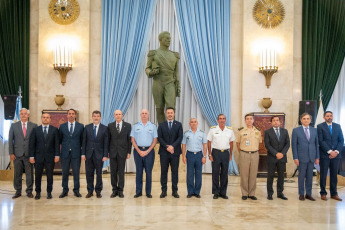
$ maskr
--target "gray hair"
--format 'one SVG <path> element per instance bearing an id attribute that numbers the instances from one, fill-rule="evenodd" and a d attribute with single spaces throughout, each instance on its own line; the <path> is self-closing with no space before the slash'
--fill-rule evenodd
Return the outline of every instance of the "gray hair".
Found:
<path id="1" fill-rule="evenodd" d="M 28 114 L 30 114 L 30 110 L 29 110 L 25 108 L 21 108 L 20 111 L 21 113 L 22 110 L 26 110 Z"/>

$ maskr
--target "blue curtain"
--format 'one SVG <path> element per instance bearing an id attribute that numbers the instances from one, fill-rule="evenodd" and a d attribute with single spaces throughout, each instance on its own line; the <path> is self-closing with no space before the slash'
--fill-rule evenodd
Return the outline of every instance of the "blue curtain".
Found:
<path id="1" fill-rule="evenodd" d="M 190 75 L 190 80 L 193 91 L 202 110 L 204 116 L 211 126 L 217 124 L 216 120 L 219 113 L 224 113 L 227 118 L 227 125 L 230 125 L 230 18 L 231 0 L 175 0 L 175 6 L 179 30 L 183 51 L 186 58 L 186 62 Z"/>
<path id="2" fill-rule="evenodd" d="M 154 14 L 156 0 L 102 0 L 102 35 L 101 86 L 100 95 L 101 101 L 102 123 L 107 124 L 114 121 L 113 112 L 119 108 L 125 114 L 129 107 L 136 90 L 140 74 L 143 68 L 143 62 L 146 55 Z"/>

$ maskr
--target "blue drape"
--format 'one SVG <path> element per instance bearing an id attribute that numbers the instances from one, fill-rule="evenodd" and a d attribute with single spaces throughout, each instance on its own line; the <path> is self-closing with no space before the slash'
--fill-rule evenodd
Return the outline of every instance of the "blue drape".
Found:
<path id="1" fill-rule="evenodd" d="M 154 14 L 156 0 L 102 0 L 102 35 L 101 86 L 100 95 L 101 101 L 102 123 L 106 125 L 114 120 L 113 114 L 116 109 L 121 109 L 124 115 L 129 107 L 136 90 L 140 74 L 143 68 L 144 60 L 146 55 Z"/>
<path id="2" fill-rule="evenodd" d="M 217 124 L 217 114 L 224 113 L 227 118 L 227 125 L 230 125 L 230 18 L 231 0 L 175 0 L 175 6 L 179 30 L 183 51 L 186 58 L 186 62 L 190 75 L 190 80 L 193 91 L 202 110 L 204 116 L 211 126 Z"/>

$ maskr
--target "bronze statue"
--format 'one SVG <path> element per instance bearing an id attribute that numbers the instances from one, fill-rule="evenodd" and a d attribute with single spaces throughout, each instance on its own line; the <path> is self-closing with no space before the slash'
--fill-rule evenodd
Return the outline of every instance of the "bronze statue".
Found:
<path id="1" fill-rule="evenodd" d="M 170 43 L 171 39 L 170 32 L 164 31 L 159 34 L 160 48 L 156 50 L 150 50 L 148 54 L 148 58 L 147 65 L 145 71 L 148 77 L 153 79 L 153 84 L 152 91 L 156 107 L 157 117 L 159 124 L 165 120 L 164 109 L 166 107 L 171 107 L 175 108 L 176 102 L 176 97 L 180 97 L 180 92 L 179 71 L 178 64 L 180 57 L 178 52 L 174 52 L 169 50 Z"/>

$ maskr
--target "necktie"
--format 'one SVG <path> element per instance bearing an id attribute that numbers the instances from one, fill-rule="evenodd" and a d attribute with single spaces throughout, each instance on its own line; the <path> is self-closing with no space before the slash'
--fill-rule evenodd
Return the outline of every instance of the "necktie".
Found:
<path id="1" fill-rule="evenodd" d="M 94 126 L 94 136 L 96 139 L 97 133 L 97 126 Z"/>
<path id="2" fill-rule="evenodd" d="M 305 134 L 308 141 L 309 141 L 309 140 L 310 136 L 309 138 L 308 128 L 305 128 Z"/>
<path id="3" fill-rule="evenodd" d="M 47 127 L 45 125 L 44 130 L 44 139 L 46 140 L 48 134 L 47 131 Z"/>
<path id="4" fill-rule="evenodd" d="M 329 129 L 332 136 L 332 125 L 329 125 Z"/>
<path id="5" fill-rule="evenodd" d="M 169 125 L 169 130 L 171 130 L 172 126 L 172 122 L 170 120 Z"/>
<path id="6" fill-rule="evenodd" d="M 120 129 L 119 124 L 118 122 L 116 129 L 118 133 L 120 133 Z"/>
<path id="7" fill-rule="evenodd" d="M 278 128 L 274 129 L 276 130 L 276 134 L 279 141 L 280 138 L 279 129 Z"/>
<path id="8" fill-rule="evenodd" d="M 26 137 L 26 133 L 27 129 L 26 128 L 25 123 L 23 123 L 23 131 L 24 139 Z"/>
<path id="9" fill-rule="evenodd" d="M 70 131 L 69 129 L 70 135 L 71 137 L 73 133 L 73 122 L 70 126 Z"/>

